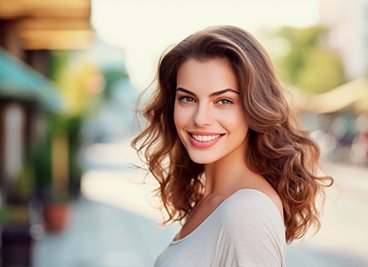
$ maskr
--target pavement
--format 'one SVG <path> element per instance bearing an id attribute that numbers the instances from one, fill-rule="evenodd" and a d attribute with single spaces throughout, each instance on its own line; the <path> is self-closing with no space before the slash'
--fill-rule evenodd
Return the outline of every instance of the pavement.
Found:
<path id="1" fill-rule="evenodd" d="M 132 267 L 152 266 L 155 259 L 159 253 L 170 239 L 173 233 L 173 230 L 159 228 L 152 220 L 139 214 L 133 212 L 122 208 L 88 199 L 82 196 L 77 202 L 73 204 L 69 223 L 65 231 L 59 234 L 48 234 L 41 240 L 37 241 L 34 250 L 34 267 Z"/>
<path id="2" fill-rule="evenodd" d="M 150 192 L 155 188 L 156 184 L 150 175 L 146 177 L 142 170 L 127 167 L 127 163 L 136 160 L 129 157 L 120 163 L 116 156 L 116 151 L 127 151 L 127 146 L 116 146 L 95 148 L 89 160 L 96 160 L 98 155 L 104 159 L 104 163 L 95 168 L 91 167 L 85 174 L 82 181 L 82 195 L 72 204 L 70 216 L 66 229 L 58 234 L 46 233 L 40 240 L 36 241 L 33 250 L 33 267 L 40 267 L 129 267 L 141 267 L 152 266 L 157 256 L 168 244 L 179 229 L 178 224 L 167 227 L 160 226 L 163 216 L 158 210 L 159 200 Z M 315 235 L 309 234 L 302 240 L 296 241 L 287 247 L 287 267 L 368 267 L 368 168 L 329 163 L 324 163 L 323 170 L 335 178 L 335 185 L 327 191 L 326 201 L 322 215 L 322 229 Z M 107 155 L 113 155 L 109 166 Z"/>

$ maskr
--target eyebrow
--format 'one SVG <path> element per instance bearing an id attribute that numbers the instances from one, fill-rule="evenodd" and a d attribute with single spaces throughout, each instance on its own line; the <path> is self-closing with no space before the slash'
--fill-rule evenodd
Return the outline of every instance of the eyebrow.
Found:
<path id="1" fill-rule="evenodd" d="M 238 94 L 239 94 L 239 92 L 235 90 L 230 88 L 228 88 L 214 92 L 210 94 L 210 97 L 217 96 L 223 94 L 227 92 L 232 92 Z M 180 91 L 184 92 L 193 96 L 197 96 L 193 92 L 187 89 L 180 87 L 176 88 L 176 91 Z"/>

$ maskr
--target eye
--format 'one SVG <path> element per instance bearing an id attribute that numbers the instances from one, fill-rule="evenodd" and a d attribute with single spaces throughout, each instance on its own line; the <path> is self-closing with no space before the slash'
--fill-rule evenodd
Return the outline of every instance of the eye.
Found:
<path id="1" fill-rule="evenodd" d="M 178 97 L 178 101 L 184 103 L 191 103 L 195 102 L 195 99 L 191 97 L 187 96 L 180 96 L 182 97 Z"/>
<path id="2" fill-rule="evenodd" d="M 233 104 L 233 101 L 232 101 L 228 99 L 221 99 L 216 102 L 222 105 L 226 105 Z"/>

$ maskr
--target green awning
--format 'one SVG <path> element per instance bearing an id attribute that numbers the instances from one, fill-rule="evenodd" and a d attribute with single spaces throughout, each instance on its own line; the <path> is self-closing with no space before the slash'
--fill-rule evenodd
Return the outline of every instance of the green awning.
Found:
<path id="1" fill-rule="evenodd" d="M 51 82 L 28 66 L 8 53 L 4 50 L 0 48 L 0 97 L 9 97 L 19 99 L 25 99 L 39 102 L 44 109 L 54 111 L 59 111 L 63 110 L 64 105 L 60 94 L 57 88 Z"/>

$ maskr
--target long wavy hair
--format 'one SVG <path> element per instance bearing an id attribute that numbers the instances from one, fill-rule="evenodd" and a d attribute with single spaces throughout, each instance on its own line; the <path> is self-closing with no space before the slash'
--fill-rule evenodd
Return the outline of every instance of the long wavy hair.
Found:
<path id="1" fill-rule="evenodd" d="M 323 187 L 331 185 L 333 180 L 330 176 L 317 176 L 320 152 L 318 147 L 307 132 L 298 128 L 283 94 L 283 89 L 275 73 L 274 68 L 265 50 L 251 34 L 240 28 L 232 26 L 219 26 L 207 28 L 191 35 L 166 52 L 159 61 L 156 89 L 149 103 L 142 111 L 149 125 L 132 141 L 132 145 L 147 165 L 149 170 L 160 184 L 157 192 L 169 217 L 164 224 L 185 219 L 201 199 L 204 192 L 204 165 L 193 162 L 178 137 L 173 118 L 177 73 L 180 66 L 190 58 L 201 61 L 213 58 L 226 58 L 231 64 L 238 80 L 242 105 L 249 127 L 246 163 L 250 169 L 262 175 L 278 193 L 283 204 L 287 243 L 302 237 L 310 226 L 314 225 L 319 229 L 320 225 L 318 209 L 316 205 L 316 199 Z"/>

